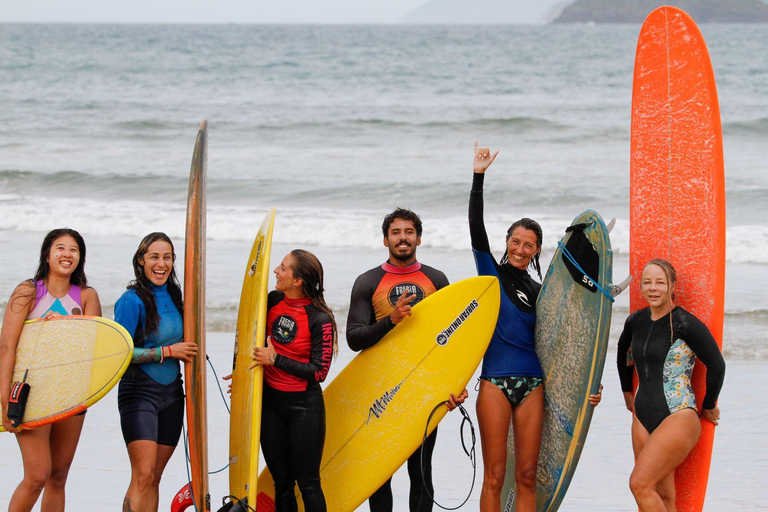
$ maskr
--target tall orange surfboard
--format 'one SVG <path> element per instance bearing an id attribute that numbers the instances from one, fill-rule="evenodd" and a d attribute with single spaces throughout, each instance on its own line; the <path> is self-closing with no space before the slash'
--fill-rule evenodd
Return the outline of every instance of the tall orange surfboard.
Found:
<path id="1" fill-rule="evenodd" d="M 210 499 L 208 483 L 208 469 L 206 377 L 205 300 L 206 183 L 207 161 L 207 121 L 203 120 L 196 139 L 190 173 L 185 243 L 184 302 L 184 341 L 194 341 L 198 346 L 198 353 L 191 363 L 185 363 L 185 382 L 191 477 L 191 496 L 194 508 L 199 512 L 210 512 Z"/>
<path id="2" fill-rule="evenodd" d="M 655 256 L 669 260 L 677 269 L 676 303 L 692 313 L 705 323 L 722 350 L 725 274 L 725 199 L 722 134 L 716 85 L 709 54 L 701 32 L 688 14 L 676 8 L 665 6 L 655 10 L 647 17 L 640 32 L 635 61 L 632 108 L 630 209 L 630 270 L 637 283 L 646 263 Z M 675 473 L 678 509 L 682 512 L 701 511 L 705 500 L 714 435 L 714 425 L 702 419 L 702 433 L 698 444 Z M 693 386 L 699 407 L 704 396 L 706 369 L 697 361 L 693 377 Z M 646 306 L 638 286 L 632 286 L 629 305 L 633 311 Z"/>

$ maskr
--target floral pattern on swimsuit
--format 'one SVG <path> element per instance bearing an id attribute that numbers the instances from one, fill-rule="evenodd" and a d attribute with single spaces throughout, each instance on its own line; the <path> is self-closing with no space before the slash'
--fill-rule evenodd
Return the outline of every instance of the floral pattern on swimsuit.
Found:
<path id="1" fill-rule="evenodd" d="M 686 408 L 697 410 L 696 402 L 691 383 L 691 377 L 696 360 L 696 356 L 692 349 L 682 340 L 678 338 L 669 350 L 664 365 L 663 379 L 664 391 L 670 414 Z"/>

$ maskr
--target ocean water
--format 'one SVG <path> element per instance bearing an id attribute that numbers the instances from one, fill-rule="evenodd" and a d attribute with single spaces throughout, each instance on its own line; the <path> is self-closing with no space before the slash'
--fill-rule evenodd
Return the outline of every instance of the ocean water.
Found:
<path id="1" fill-rule="evenodd" d="M 141 237 L 151 231 L 166 231 L 182 249 L 189 166 L 196 133 L 201 120 L 209 120 L 208 199 L 208 321 L 220 354 L 230 350 L 244 265 L 256 230 L 270 207 L 278 207 L 273 263 L 295 246 L 315 251 L 327 268 L 326 294 L 343 327 L 354 277 L 386 259 L 379 227 L 384 214 L 401 205 L 421 214 L 425 228 L 419 259 L 445 271 L 451 281 L 474 275 L 466 217 L 474 140 L 501 151 L 486 179 L 486 217 L 493 250 L 500 255 L 507 226 L 522 215 L 535 218 L 543 224 L 545 268 L 566 225 L 585 208 L 618 220 L 611 236 L 615 259 L 614 281 L 621 281 L 628 272 L 629 151 L 632 72 L 638 26 L 310 26 L 60 25 L 0 24 L 0 244 L 0 308 L 4 306 L 16 283 L 34 274 L 41 240 L 48 230 L 65 225 L 80 230 L 88 245 L 87 275 L 100 294 L 107 317 L 131 276 L 130 259 Z M 768 29 L 765 25 L 711 25 L 701 27 L 709 46 L 718 85 L 725 142 L 727 209 L 727 278 L 724 346 L 727 359 L 747 360 L 743 366 L 758 373 L 768 355 L 764 334 L 768 325 L 768 176 L 764 169 L 768 114 Z M 627 295 L 619 297 L 614 308 L 614 341 L 628 310 Z M 629 442 L 622 429 L 621 447 Z"/>

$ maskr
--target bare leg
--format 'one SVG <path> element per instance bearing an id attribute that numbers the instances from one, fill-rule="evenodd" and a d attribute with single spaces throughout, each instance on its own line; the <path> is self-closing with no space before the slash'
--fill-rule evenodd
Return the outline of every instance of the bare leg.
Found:
<path id="1" fill-rule="evenodd" d="M 84 423 L 85 415 L 77 415 L 51 425 L 50 445 L 51 455 L 51 475 L 44 489 L 41 507 L 41 512 L 65 512 L 65 487 L 69 470 L 73 461 Z"/>
<path id="2" fill-rule="evenodd" d="M 51 425 L 47 425 L 15 434 L 22 455 L 24 474 L 22 482 L 18 485 L 10 500 L 8 512 L 30 512 L 50 477 L 51 469 L 50 437 Z"/>
<path id="3" fill-rule="evenodd" d="M 517 486 L 516 505 L 516 512 L 536 512 L 536 480 L 538 461 L 542 436 L 544 404 L 544 386 L 538 386 L 518 405 L 512 411 L 512 420 L 514 432 L 515 454 L 515 478 Z"/>
<path id="4" fill-rule="evenodd" d="M 131 481 L 123 503 L 123 512 L 150 512 L 154 505 L 151 492 L 158 455 L 158 446 L 154 441 L 144 440 L 138 440 L 130 442 L 127 447 L 131 466 Z"/>
<path id="5" fill-rule="evenodd" d="M 485 380 L 481 380 L 476 406 L 484 465 L 484 478 L 480 500 L 480 512 L 500 512 L 501 493 L 505 478 L 507 455 L 507 440 L 512 412 L 509 403 L 501 390 L 493 384 Z"/>
<path id="6" fill-rule="evenodd" d="M 673 414 L 666 418 L 643 443 L 643 436 L 648 434 L 636 418 L 633 424 L 633 444 L 637 442 L 635 467 L 630 478 L 630 488 L 641 512 L 666 512 L 675 510 L 673 490 L 670 498 L 670 477 L 674 489 L 674 470 L 687 456 L 698 440 L 701 430 L 698 414 L 693 409 L 684 409 Z M 657 490 L 660 483 L 659 489 L 666 495 L 664 500 Z"/>
<path id="7" fill-rule="evenodd" d="M 163 472 L 168 462 L 175 450 L 175 446 L 171 446 L 159 444 L 157 446 L 157 457 L 152 485 L 150 492 L 151 502 L 150 510 L 157 511 L 159 507 L 159 486 Z"/>

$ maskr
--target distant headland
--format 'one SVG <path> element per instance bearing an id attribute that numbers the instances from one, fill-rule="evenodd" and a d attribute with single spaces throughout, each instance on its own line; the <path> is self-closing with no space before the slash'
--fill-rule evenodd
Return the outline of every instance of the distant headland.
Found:
<path id="1" fill-rule="evenodd" d="M 697 23 L 768 23 L 768 4 L 758 0 L 637 0 L 578 0 L 563 8 L 562 12 L 551 22 L 560 24 L 577 23 L 641 23 L 652 10 L 663 5 L 668 5 L 680 8 L 690 14 Z"/>

